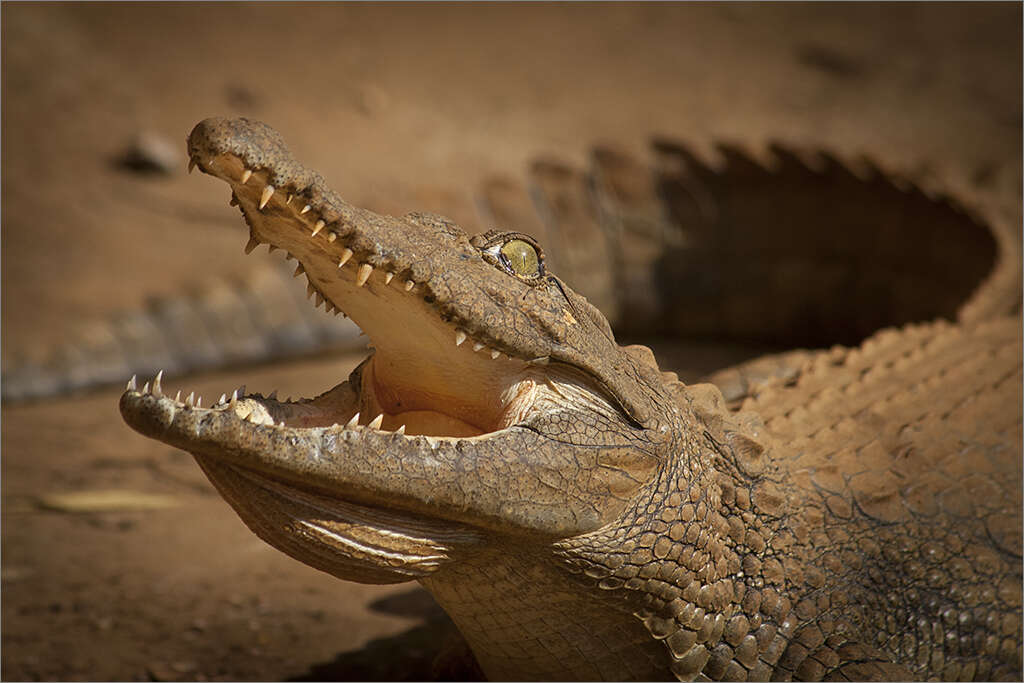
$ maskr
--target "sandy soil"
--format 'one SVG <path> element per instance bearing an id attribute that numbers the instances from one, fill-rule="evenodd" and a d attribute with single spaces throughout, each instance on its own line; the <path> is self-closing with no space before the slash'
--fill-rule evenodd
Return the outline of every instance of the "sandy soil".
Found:
<path id="1" fill-rule="evenodd" d="M 717 137 L 757 146 L 772 139 L 871 155 L 921 174 L 955 172 L 1019 204 L 1021 181 L 1021 10 L 1019 5 L 558 5 L 104 5 L 2 5 L 2 315 L 4 352 L 54 344 L 86 321 L 140 303 L 148 294 L 173 292 L 208 273 L 243 272 L 243 230 L 219 183 L 185 174 L 183 153 L 169 176 L 130 172 L 115 163 L 135 134 L 146 132 L 180 143 L 197 120 L 212 115 L 251 115 L 282 130 L 295 151 L 352 201 L 383 211 L 440 210 L 476 230 L 469 188 L 487 172 L 515 173 L 537 152 L 580 162 L 594 141 L 611 140 L 636 151 L 653 132 L 685 138 L 706 151 Z M 154 679 L 418 678 L 431 675 L 431 661 L 444 635 L 436 606 L 409 585 L 376 587 L 342 583 L 292 561 L 256 540 L 217 496 L 187 455 L 138 436 L 122 425 L 113 390 L 37 404 L 2 408 L 2 674 L 3 679 Z M 211 396 L 244 382 L 253 390 L 312 395 L 346 375 L 356 358 L 342 357 L 188 379 L 189 387 Z M 54 511 L 56 494 L 115 489 L 162 496 L 167 508 L 94 511 Z"/>

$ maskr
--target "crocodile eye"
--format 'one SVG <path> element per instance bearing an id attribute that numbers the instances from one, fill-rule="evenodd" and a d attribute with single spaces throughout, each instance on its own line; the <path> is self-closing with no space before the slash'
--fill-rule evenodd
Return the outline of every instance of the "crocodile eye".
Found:
<path id="1" fill-rule="evenodd" d="M 538 285 L 544 281 L 545 271 L 545 261 L 543 248 L 528 235 L 516 232 L 492 230 L 471 238 L 470 243 L 481 251 L 481 255 L 488 263 L 521 280 L 530 285 Z"/>
<path id="2" fill-rule="evenodd" d="M 515 275 L 525 278 L 537 278 L 540 274 L 540 260 L 536 250 L 531 244 L 519 239 L 513 239 L 500 246 L 500 253 L 503 261 Z"/>

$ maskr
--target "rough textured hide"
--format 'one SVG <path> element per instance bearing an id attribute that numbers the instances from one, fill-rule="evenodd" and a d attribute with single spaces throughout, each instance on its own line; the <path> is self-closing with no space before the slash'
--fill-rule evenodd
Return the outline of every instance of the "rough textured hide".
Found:
<path id="1" fill-rule="evenodd" d="M 192 452 L 221 492 L 256 533 L 286 553 L 345 579 L 380 582 L 418 578 L 455 620 L 488 677 L 529 679 L 802 679 L 1015 678 L 1021 675 L 1021 345 L 1019 251 L 1005 225 L 950 211 L 948 240 L 971 265 L 959 273 L 922 267 L 895 274 L 815 262 L 824 247 L 788 239 L 751 246 L 762 257 L 752 278 L 780 296 L 800 280 L 848 286 L 851 300 L 835 311 L 822 285 L 768 317 L 752 315 L 744 286 L 718 283 L 730 305 L 704 308 L 676 331 L 695 333 L 708 324 L 740 335 L 757 328 L 769 336 L 810 315 L 809 336 L 831 326 L 859 338 L 883 323 L 945 314 L 955 321 L 906 324 L 871 334 L 862 344 L 749 364 L 721 377 L 736 381 L 728 399 L 712 384 L 686 386 L 660 370 L 647 349 L 615 345 L 606 318 L 562 281 L 543 272 L 516 270 L 490 250 L 522 238 L 504 233 L 471 238 L 449 221 L 431 216 L 384 217 L 350 206 L 294 160 L 274 130 L 245 120 L 205 120 L 189 138 L 193 162 L 229 183 L 256 242 L 282 247 L 301 261 L 312 293 L 349 313 L 378 349 L 346 382 L 316 399 L 292 403 L 255 396 L 225 397 L 210 409 L 162 396 L 159 380 L 140 389 L 132 382 L 121 400 L 122 415 L 137 430 Z M 597 157 L 616 201 L 603 205 L 619 222 L 594 222 L 577 178 L 553 164 L 536 166 L 533 176 L 545 199 L 542 226 L 550 240 L 602 235 L 606 246 L 563 255 L 558 267 L 588 269 L 603 259 L 650 266 L 647 277 L 657 287 L 681 264 L 740 264 L 743 251 L 728 246 L 742 208 L 678 146 L 658 146 L 676 170 L 654 183 L 629 183 L 615 173 L 629 165 L 604 152 Z M 616 305 L 609 276 L 594 274 L 590 294 L 642 327 L 691 301 L 685 295 L 642 309 Z M 883 258 L 896 239 L 867 229 L 839 247 L 835 263 Z M 783 193 L 776 176 L 726 150 L 728 168 L 764 183 L 766 198 Z M 719 212 L 707 225 L 683 221 L 685 197 Z M 893 309 L 873 312 L 869 292 L 889 283 Z M 415 412 L 435 412 L 417 430 L 396 424 Z M 878 186 L 863 199 L 884 203 L 886 190 Z M 355 410 L 382 410 L 372 422 Z M 643 248 L 643 233 L 663 251 Z M 899 201 L 931 201 L 912 192 Z M 858 256 L 858 238 L 874 245 Z"/>

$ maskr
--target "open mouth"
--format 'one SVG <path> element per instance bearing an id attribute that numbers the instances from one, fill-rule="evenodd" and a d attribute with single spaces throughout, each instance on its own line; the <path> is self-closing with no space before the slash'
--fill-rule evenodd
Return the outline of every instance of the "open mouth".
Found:
<path id="1" fill-rule="evenodd" d="M 308 171 L 292 171 L 290 158 L 254 160 L 210 146 L 194 135 L 189 144 L 190 165 L 227 182 L 232 190 L 231 204 L 239 207 L 251 228 L 247 254 L 262 244 L 297 261 L 294 275 L 307 278 L 307 294 L 329 313 L 349 316 L 368 337 L 373 352 L 346 381 L 316 398 L 285 401 L 241 391 L 226 393 L 204 410 L 201 397 L 164 396 L 160 376 L 139 389 L 134 377 L 128 391 L 161 400 L 163 411 L 216 411 L 259 426 L 282 429 L 324 428 L 394 433 L 409 439 L 424 437 L 435 447 L 439 439 L 480 438 L 528 422 L 535 407 L 546 399 L 562 399 L 587 383 L 583 373 L 566 364 L 550 363 L 547 354 L 524 357 L 490 331 L 517 321 L 487 319 L 486 307 L 467 307 L 470 313 L 480 312 L 481 321 L 465 316 L 467 293 L 451 291 L 467 278 L 453 275 L 446 280 L 445 259 L 471 270 L 506 269 L 509 287 L 470 286 L 466 291 L 486 302 L 499 304 L 533 295 L 529 282 L 544 272 L 542 250 L 525 235 L 492 233 L 470 240 L 438 216 L 411 215 L 397 221 L 346 205 L 320 189 L 322 179 Z M 570 311 L 560 313 L 565 324 L 576 323 Z M 461 311 L 445 305 L 445 301 L 460 300 Z"/>

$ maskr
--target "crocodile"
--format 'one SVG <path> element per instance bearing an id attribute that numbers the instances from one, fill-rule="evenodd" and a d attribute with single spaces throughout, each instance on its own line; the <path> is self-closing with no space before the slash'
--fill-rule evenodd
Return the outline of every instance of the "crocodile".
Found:
<path id="1" fill-rule="evenodd" d="M 248 119 L 207 119 L 188 138 L 189 163 L 226 182 L 250 229 L 250 247 L 264 243 L 294 255 L 317 300 L 348 315 L 368 335 L 375 350 L 343 382 L 316 398 L 293 401 L 235 392 L 204 408 L 194 395 L 165 396 L 160 375 L 140 388 L 133 377 L 120 400 L 120 412 L 132 429 L 190 452 L 218 491 L 257 536 L 300 561 L 346 580 L 370 583 L 420 582 L 452 617 L 487 677 L 524 679 L 1019 679 L 1021 675 L 1021 321 L 1013 303 L 990 306 L 995 281 L 1005 290 L 1007 257 L 958 313 L 956 322 L 935 320 L 879 330 L 859 345 L 805 353 L 793 373 L 744 387 L 733 406 L 713 384 L 683 384 L 642 345 L 619 346 L 604 315 L 549 268 L 542 245 L 523 231 L 493 230 L 471 237 L 451 220 L 427 213 L 388 217 L 349 205 L 292 155 L 276 130 Z"/>

